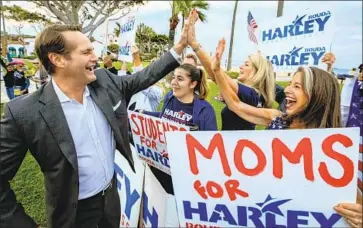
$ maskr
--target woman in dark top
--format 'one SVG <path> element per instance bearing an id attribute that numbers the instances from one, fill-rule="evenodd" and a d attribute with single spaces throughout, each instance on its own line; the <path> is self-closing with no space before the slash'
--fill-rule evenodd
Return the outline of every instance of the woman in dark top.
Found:
<path id="1" fill-rule="evenodd" d="M 221 57 L 224 51 L 225 43 L 224 39 L 219 42 L 216 52 L 215 59 L 212 64 L 215 78 L 220 89 L 221 93 L 229 107 L 242 118 L 256 124 L 268 126 L 268 129 L 300 129 L 323 128 L 341 128 L 340 101 L 339 86 L 338 82 L 331 73 L 314 67 L 299 67 L 290 83 L 285 89 L 286 101 L 286 113 L 273 109 L 257 108 L 242 102 L 238 98 L 229 86 L 227 81 L 223 75 L 224 72 L 220 69 L 220 65 Z M 357 187 L 357 203 L 342 203 L 333 208 L 343 216 L 352 227 L 362 227 L 362 196 L 360 191 Z"/>
<path id="2" fill-rule="evenodd" d="M 217 130 L 217 124 L 214 109 L 205 99 L 207 97 L 209 90 L 206 78 L 202 71 L 190 64 L 184 64 L 174 70 L 172 82 L 171 80 L 172 90 L 165 96 L 164 105 L 161 112 L 143 112 L 146 114 L 161 118 L 162 119 L 169 120 L 183 125 L 190 126 L 191 130 Z M 150 167 L 153 173 L 168 194 L 174 194 L 171 176 L 153 167 Z"/>

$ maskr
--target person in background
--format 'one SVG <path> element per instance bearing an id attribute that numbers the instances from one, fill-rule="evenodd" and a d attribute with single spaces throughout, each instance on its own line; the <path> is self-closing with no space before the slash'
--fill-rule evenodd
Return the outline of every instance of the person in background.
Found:
<path id="1" fill-rule="evenodd" d="M 111 55 L 107 55 L 104 59 L 104 67 L 112 73 L 116 75 L 118 74 L 118 72 L 114 66 L 113 65 L 113 59 Z"/>
<path id="2" fill-rule="evenodd" d="M 27 70 L 23 63 L 18 63 L 20 64 L 16 64 L 16 69 L 14 72 L 14 93 L 15 97 L 17 97 L 28 93 L 28 89 L 29 85 L 27 78 L 25 76 L 25 71 Z"/>
<path id="3" fill-rule="evenodd" d="M 188 53 L 190 54 L 187 54 L 183 60 L 183 64 L 186 64 L 187 63 L 192 65 L 196 67 L 198 66 L 198 60 L 196 55 L 192 53 Z"/>
<path id="4" fill-rule="evenodd" d="M 39 89 L 41 85 L 43 85 L 47 83 L 49 79 L 49 75 L 48 74 L 44 68 L 39 62 L 39 60 L 35 60 L 37 61 L 34 61 L 35 71 L 34 77 L 30 79 L 33 80 L 36 84 L 36 88 Z"/>
<path id="5" fill-rule="evenodd" d="M 130 101 L 129 106 L 129 110 L 142 109 L 146 109 L 147 111 L 156 112 L 159 105 L 162 99 L 164 91 L 163 87 L 158 82 L 146 89 L 141 91 L 133 96 Z M 140 53 L 140 49 L 136 46 L 132 46 L 131 52 L 133 59 L 133 72 L 138 72 L 144 69 L 143 68 Z M 118 73 L 120 75 L 127 75 L 132 73 L 127 70 L 127 63 L 123 61 L 123 65 L 121 69 Z"/>
<path id="6" fill-rule="evenodd" d="M 227 104 L 235 113 L 253 123 L 268 126 L 269 130 L 296 129 L 333 128 L 338 128 L 342 127 L 341 122 L 339 84 L 335 77 L 329 72 L 313 67 L 299 67 L 295 73 L 289 85 L 285 88 L 286 100 L 286 114 L 276 109 L 257 108 L 247 104 L 240 100 L 229 85 L 224 72 L 221 68 L 221 60 L 225 47 L 225 40 L 221 39 L 217 47 L 216 52 L 212 65 L 214 76 L 222 94 Z M 346 219 L 349 224 L 353 227 L 362 227 L 362 194 L 357 186 L 357 203 L 340 203 L 333 208 Z"/>
<path id="7" fill-rule="evenodd" d="M 240 100 L 255 107 L 264 107 L 271 108 L 275 100 L 275 82 L 273 68 L 271 62 L 258 53 L 249 55 L 248 59 L 240 67 L 240 74 L 238 78 L 239 83 L 231 78 L 227 74 L 223 74 L 228 82 L 228 84 Z M 230 109 L 228 105 L 221 111 L 222 123 L 222 130 L 255 130 L 255 125 L 240 117 Z M 189 30 L 188 37 L 192 37 L 191 46 L 201 62 L 211 79 L 214 81 L 213 74 L 211 67 L 211 62 L 209 54 L 204 50 L 195 38 L 195 24 L 198 19 L 198 14 L 196 11 L 192 11 L 192 20 L 190 23 L 191 26 Z M 224 98 L 223 93 L 222 96 Z"/>
<path id="8" fill-rule="evenodd" d="M 5 67 L 6 72 L 3 78 L 4 78 L 5 86 L 7 95 L 9 100 L 11 100 L 15 98 L 14 91 L 14 66 L 10 64 L 7 64 Z"/>

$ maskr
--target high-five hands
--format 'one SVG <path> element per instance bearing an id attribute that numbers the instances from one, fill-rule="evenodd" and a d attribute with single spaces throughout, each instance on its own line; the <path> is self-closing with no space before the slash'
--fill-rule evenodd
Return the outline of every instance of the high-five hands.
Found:
<path id="1" fill-rule="evenodd" d="M 216 52 L 212 60 L 212 67 L 213 71 L 219 71 L 220 69 L 221 63 L 221 59 L 223 55 L 225 48 L 226 43 L 224 38 L 223 37 L 220 41 L 219 39 L 218 45 L 216 49 Z"/>
<path id="2" fill-rule="evenodd" d="M 198 13 L 196 9 L 193 9 L 190 13 L 188 19 L 189 23 L 188 36 L 188 40 L 187 38 L 188 45 L 189 45 L 195 50 L 199 45 L 196 39 L 195 28 L 195 24 L 199 18 L 199 17 Z"/>

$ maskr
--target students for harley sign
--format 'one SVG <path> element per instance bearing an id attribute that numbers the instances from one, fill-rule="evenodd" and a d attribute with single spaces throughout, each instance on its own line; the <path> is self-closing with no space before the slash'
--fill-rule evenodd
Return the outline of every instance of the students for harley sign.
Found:
<path id="1" fill-rule="evenodd" d="M 339 129 L 322 129 L 300 130 L 262 131 L 190 132 L 166 132 L 168 151 L 179 151 L 170 155 L 170 163 L 173 183 L 177 205 L 179 221 L 182 227 L 332 227 L 348 227 L 344 219 L 334 211 L 333 207 L 339 203 L 346 202 L 355 202 L 357 190 L 357 173 L 359 137 L 359 128 L 343 128 Z"/>
<path id="2" fill-rule="evenodd" d="M 155 167 L 168 174 L 170 174 L 170 166 L 168 156 L 171 153 L 179 153 L 179 149 L 172 151 L 168 151 L 166 147 L 166 143 L 165 134 L 166 131 L 189 131 L 189 127 L 171 122 L 169 121 L 135 112 L 129 111 L 128 114 L 134 141 L 135 148 L 141 159 L 145 160 L 148 164 Z"/>
<path id="3" fill-rule="evenodd" d="M 259 48 L 262 54 L 268 58 L 275 66 L 275 70 L 279 72 L 285 71 L 288 72 L 292 72 L 302 65 L 307 65 L 325 68 L 321 61 L 321 59 L 325 53 L 330 51 L 332 43 L 335 27 L 334 18 L 336 13 L 330 8 L 317 8 L 315 7 L 308 10 L 303 10 L 298 14 L 289 14 L 273 19 L 266 20 L 259 24 Z"/>

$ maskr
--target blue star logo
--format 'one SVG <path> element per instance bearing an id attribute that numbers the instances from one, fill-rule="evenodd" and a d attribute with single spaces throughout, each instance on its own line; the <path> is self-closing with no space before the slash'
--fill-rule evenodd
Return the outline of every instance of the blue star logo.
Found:
<path id="1" fill-rule="evenodd" d="M 276 198 L 272 198 L 269 194 L 263 203 L 256 203 L 257 206 L 261 207 L 261 212 L 266 213 L 266 212 L 270 212 L 284 217 L 284 215 L 281 211 L 279 207 L 280 206 L 290 201 L 292 199 L 276 200 Z"/>
<path id="2" fill-rule="evenodd" d="M 296 46 L 294 46 L 294 48 L 289 52 L 290 56 L 294 56 L 299 57 L 299 53 L 298 52 L 304 47 L 296 48 Z"/>
<path id="3" fill-rule="evenodd" d="M 302 26 L 303 25 L 302 20 L 306 15 L 305 13 L 305 15 L 300 17 L 297 15 L 295 19 L 292 23 L 294 26 L 294 27 L 298 26 Z"/>

